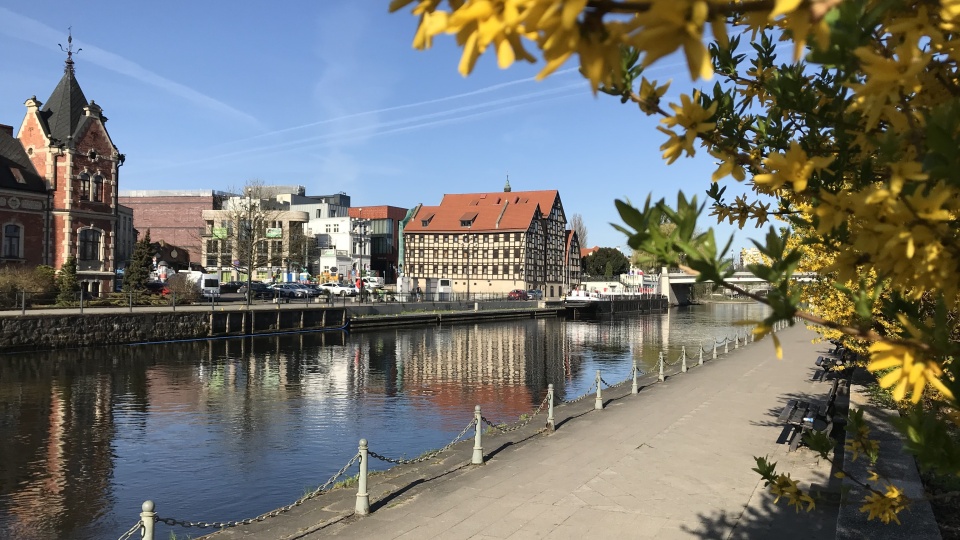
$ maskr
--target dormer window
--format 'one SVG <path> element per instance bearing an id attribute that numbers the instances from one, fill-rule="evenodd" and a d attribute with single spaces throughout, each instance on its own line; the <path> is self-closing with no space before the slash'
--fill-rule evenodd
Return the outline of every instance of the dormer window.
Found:
<path id="1" fill-rule="evenodd" d="M 98 174 L 93 177 L 93 185 L 92 200 L 95 202 L 103 202 L 103 177 Z"/>
<path id="2" fill-rule="evenodd" d="M 434 218 L 435 214 L 432 213 L 425 216 L 424 217 L 421 221 L 421 226 L 424 227 L 428 227 L 433 218 Z"/>
<path id="3" fill-rule="evenodd" d="M 81 200 L 88 200 L 90 195 L 90 177 L 86 172 L 79 174 L 79 195 Z"/>
<path id="4" fill-rule="evenodd" d="M 460 219 L 460 223 L 461 227 L 471 228 L 473 224 L 478 214 L 478 213 L 474 212 L 470 212 L 463 215 Z"/>

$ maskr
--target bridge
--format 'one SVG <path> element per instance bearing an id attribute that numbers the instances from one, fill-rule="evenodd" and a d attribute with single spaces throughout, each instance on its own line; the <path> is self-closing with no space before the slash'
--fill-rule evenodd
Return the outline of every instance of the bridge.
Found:
<path id="1" fill-rule="evenodd" d="M 671 305 L 690 303 L 689 302 L 691 288 L 696 281 L 696 276 L 681 272 L 667 272 L 665 267 L 660 275 L 660 291 L 668 297 Z M 761 279 L 749 272 L 736 272 L 726 281 L 732 284 L 740 285 L 769 283 L 765 280 Z M 799 272 L 793 274 L 791 280 L 798 282 L 812 282 L 819 279 L 819 274 L 812 272 Z"/>

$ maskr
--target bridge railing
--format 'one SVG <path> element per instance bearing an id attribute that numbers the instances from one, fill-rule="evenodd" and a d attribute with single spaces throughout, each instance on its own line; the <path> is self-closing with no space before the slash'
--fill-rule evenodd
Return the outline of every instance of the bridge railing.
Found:
<path id="1" fill-rule="evenodd" d="M 157 513 L 155 503 L 150 500 L 143 502 L 139 520 L 120 536 L 118 540 L 128 540 L 138 533 L 145 540 L 157 540 L 156 527 L 158 523 L 174 527 L 206 529 L 226 529 L 264 521 L 285 513 L 332 490 L 352 466 L 358 464 L 358 472 L 341 483 L 351 483 L 356 479 L 357 490 L 354 514 L 361 516 L 370 514 L 369 477 L 369 462 L 370 458 L 396 465 L 418 464 L 432 460 L 454 448 L 472 429 L 474 442 L 470 462 L 473 466 L 484 464 L 483 435 L 492 432 L 509 433 L 526 427 L 546 409 L 544 424 L 536 433 L 549 433 L 555 430 L 555 407 L 568 406 L 594 396 L 594 410 L 604 410 L 602 390 L 616 388 L 632 382 L 630 395 L 639 394 L 641 377 L 649 375 L 640 368 L 635 358 L 629 377 L 614 384 L 608 383 L 597 369 L 594 381 L 586 393 L 569 400 L 557 399 L 553 384 L 548 385 L 546 395 L 531 414 L 523 415 L 520 421 L 511 423 L 490 420 L 482 414 L 481 407 L 477 405 L 465 427 L 445 446 L 415 458 L 389 457 L 372 450 L 367 439 L 360 439 L 357 453 L 348 458 L 344 466 L 319 487 L 287 505 L 251 518 L 227 521 L 195 521 L 163 517 Z M 664 381 L 667 377 L 686 373 L 692 366 L 703 366 L 706 356 L 715 361 L 721 354 L 728 354 L 731 342 L 735 350 L 755 341 L 756 328 L 717 339 L 712 337 L 705 347 L 702 341 L 688 353 L 685 345 L 671 362 L 664 351 L 660 351 L 655 366 L 658 373 L 651 383 Z M 788 326 L 785 321 L 773 326 L 774 333 Z M 724 353 L 718 352 L 721 345 Z"/>

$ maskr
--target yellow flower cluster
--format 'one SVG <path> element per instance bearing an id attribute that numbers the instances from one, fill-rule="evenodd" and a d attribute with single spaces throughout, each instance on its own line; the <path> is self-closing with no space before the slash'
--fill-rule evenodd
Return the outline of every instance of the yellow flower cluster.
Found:
<path id="1" fill-rule="evenodd" d="M 697 90 L 692 96 L 681 95 L 681 101 L 679 105 L 671 103 L 670 107 L 676 114 L 666 117 L 660 122 L 668 127 L 657 126 L 657 129 L 669 136 L 669 140 L 659 148 L 664 151 L 663 156 L 669 165 L 684 153 L 692 157 L 696 153 L 693 144 L 697 138 L 698 134 L 710 131 L 715 127 L 715 123 L 709 123 L 705 121 L 714 115 L 718 104 L 714 102 L 709 108 L 705 109 L 699 104 L 700 94 Z M 683 136 L 679 135 L 670 128 L 679 127 L 684 129 Z"/>
<path id="2" fill-rule="evenodd" d="M 799 512 L 805 503 L 807 505 L 806 510 L 811 512 L 815 507 L 815 501 L 807 494 L 800 489 L 796 480 L 791 479 L 789 474 L 779 474 L 771 484 L 771 492 L 775 496 L 774 503 L 777 503 L 782 497 L 786 497 L 788 505 L 795 507 L 796 511 Z"/>
<path id="3" fill-rule="evenodd" d="M 891 372 L 883 376 L 878 383 L 884 388 L 894 387 L 893 398 L 898 401 L 904 399 L 908 391 L 912 393 L 911 402 L 918 403 L 927 384 L 931 385 L 949 399 L 954 399 L 953 394 L 943 383 L 940 379 L 943 375 L 942 367 L 935 361 L 918 358 L 914 350 L 905 346 L 883 342 L 876 342 L 870 346 L 871 360 L 867 368 L 871 372 L 894 368 Z"/>
<path id="4" fill-rule="evenodd" d="M 788 183 L 794 192 L 802 192 L 806 190 L 808 181 L 812 173 L 824 169 L 835 159 L 829 156 L 823 157 L 813 157 L 808 155 L 797 142 L 793 140 L 787 153 L 773 153 L 764 159 L 764 165 L 769 172 L 759 174 L 754 176 L 754 183 L 766 189 L 768 193 L 774 193 Z"/>
<path id="5" fill-rule="evenodd" d="M 852 455 L 851 460 L 855 461 L 863 454 L 871 458 L 877 456 L 879 451 L 879 442 L 870 438 L 870 428 L 864 424 L 859 427 L 856 432 L 852 433 L 848 430 L 848 439 L 844 446 L 845 450 L 850 451 Z"/>
<path id="6" fill-rule="evenodd" d="M 871 493 L 865 497 L 866 503 L 859 509 L 863 512 L 868 512 L 868 520 L 877 519 L 888 525 L 891 521 L 900 524 L 897 514 L 906 508 L 910 504 L 910 500 L 895 486 L 889 485 L 884 494 L 876 493 Z"/>

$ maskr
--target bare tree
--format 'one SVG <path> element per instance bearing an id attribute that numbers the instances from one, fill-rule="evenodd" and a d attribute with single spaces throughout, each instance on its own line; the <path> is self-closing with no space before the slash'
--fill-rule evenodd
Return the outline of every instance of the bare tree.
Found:
<path id="1" fill-rule="evenodd" d="M 212 261 L 216 261 L 218 267 L 232 267 L 249 286 L 255 271 L 273 270 L 279 267 L 298 267 L 303 257 L 304 236 L 303 221 L 294 217 L 285 204 L 277 201 L 276 194 L 259 180 L 247 182 L 240 194 L 224 199 L 221 210 L 204 211 L 204 218 L 207 223 L 204 250 L 206 267 Z"/>
<path id="2" fill-rule="evenodd" d="M 586 225 L 584 224 L 582 216 L 578 213 L 572 215 L 570 222 L 570 228 L 576 233 L 580 243 L 580 246 L 584 247 L 588 247 L 587 238 L 588 233 Z"/>

